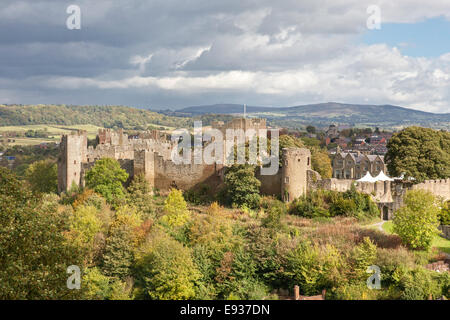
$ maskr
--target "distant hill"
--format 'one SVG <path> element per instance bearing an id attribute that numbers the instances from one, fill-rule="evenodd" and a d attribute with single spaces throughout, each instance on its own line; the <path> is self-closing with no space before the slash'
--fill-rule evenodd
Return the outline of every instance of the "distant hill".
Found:
<path id="1" fill-rule="evenodd" d="M 429 127 L 449 129 L 450 125 L 450 113 L 442 114 L 437 114 L 426 112 L 390 105 L 361 105 L 330 102 L 324 103 L 280 108 L 274 107 L 269 107 L 247 106 L 247 115 L 252 116 L 265 117 L 273 123 L 282 124 L 287 127 L 305 124 L 325 125 L 330 123 L 334 123 L 354 125 L 369 125 L 385 127 L 396 127 L 407 126 L 415 124 Z M 197 106 L 189 107 L 176 111 L 180 113 L 195 115 L 212 113 L 225 114 L 243 114 L 243 106 L 234 104 L 215 104 L 217 105 Z"/>
<path id="2" fill-rule="evenodd" d="M 43 124 L 66 125 L 74 125 L 89 124 L 105 128 L 147 129 L 149 125 L 158 126 L 183 128 L 192 127 L 194 120 L 202 120 L 204 125 L 208 125 L 214 120 L 228 121 L 234 116 L 242 116 L 244 106 L 235 104 L 217 104 L 213 105 L 188 107 L 180 110 L 172 111 L 168 110 L 155 112 L 150 110 L 121 106 L 84 106 L 62 105 L 0 105 L 0 126 L 17 126 Z M 368 126 L 384 128 L 399 128 L 412 125 L 417 125 L 439 129 L 450 129 L 450 114 L 436 114 L 388 105 L 358 105 L 335 103 L 331 102 L 318 104 L 279 108 L 271 107 L 247 106 L 246 110 L 249 117 L 260 117 L 267 118 L 270 125 L 289 128 L 301 128 L 307 125 L 327 126 L 331 123 L 355 126 Z"/>
<path id="3" fill-rule="evenodd" d="M 243 105 L 233 104 L 213 104 L 215 105 L 192 106 L 177 110 L 176 112 L 190 114 L 192 115 L 197 114 L 234 114 L 243 113 Z M 276 108 L 268 107 L 247 106 L 245 110 L 249 113 L 262 112 L 268 112 Z"/>

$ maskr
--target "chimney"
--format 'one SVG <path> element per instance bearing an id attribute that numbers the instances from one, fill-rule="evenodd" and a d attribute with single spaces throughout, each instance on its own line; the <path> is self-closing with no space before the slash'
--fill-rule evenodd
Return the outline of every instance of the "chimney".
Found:
<path id="1" fill-rule="evenodd" d="M 294 288 L 294 300 L 299 300 L 300 298 L 299 290 L 299 286 L 297 285 L 295 285 Z"/>
<path id="2" fill-rule="evenodd" d="M 358 149 L 357 152 L 357 156 L 360 157 L 361 153 Z"/>

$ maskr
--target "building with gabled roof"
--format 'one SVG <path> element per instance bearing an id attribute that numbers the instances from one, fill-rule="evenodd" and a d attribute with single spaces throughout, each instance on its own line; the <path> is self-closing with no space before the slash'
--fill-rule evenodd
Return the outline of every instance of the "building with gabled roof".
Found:
<path id="1" fill-rule="evenodd" d="M 340 179 L 359 179 L 365 176 L 368 171 L 372 176 L 377 176 L 380 172 L 387 173 L 385 162 L 384 164 L 384 156 L 378 155 L 369 155 L 363 154 L 359 152 L 337 152 L 334 158 L 332 163 L 333 171 L 333 177 Z"/>

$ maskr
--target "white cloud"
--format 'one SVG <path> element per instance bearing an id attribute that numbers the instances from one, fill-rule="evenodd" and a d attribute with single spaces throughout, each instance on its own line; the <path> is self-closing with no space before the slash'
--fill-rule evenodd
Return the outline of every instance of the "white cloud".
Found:
<path id="1" fill-rule="evenodd" d="M 400 1 L 376 0 L 287 0 L 276 2 L 269 0 L 231 0 L 224 2 L 201 0 L 190 2 L 168 0 L 115 2 L 109 0 L 79 1 L 82 11 L 82 29 L 80 33 L 69 32 L 63 28 L 66 14 L 62 4 L 55 0 L 35 1 L 5 1 L 0 12 L 0 27 L 7 25 L 12 32 L 1 35 L 0 60 L 5 61 L 0 68 L 4 78 L 10 78 L 4 88 L 4 101 L 22 97 L 53 97 L 57 93 L 63 103 L 65 96 L 76 96 L 77 90 L 87 90 L 93 103 L 102 103 L 104 97 L 103 90 L 117 90 L 121 93 L 137 89 L 144 93 L 145 101 L 158 101 L 157 104 L 171 106 L 173 101 L 189 95 L 199 104 L 215 103 L 214 95 L 230 101 L 246 98 L 250 104 L 289 105 L 314 102 L 333 101 L 356 103 L 398 104 L 427 111 L 450 112 L 450 53 L 434 58 L 417 58 L 404 56 L 399 49 L 382 44 L 374 45 L 357 45 L 359 36 L 366 31 L 367 7 L 373 4 L 380 5 L 382 23 L 394 22 L 411 23 L 434 17 L 443 16 L 450 20 L 450 1 L 434 0 L 404 0 Z M 21 29 L 25 25 L 32 25 L 31 29 Z M 130 100 L 130 106 L 141 101 Z M 16 37 L 9 36 L 16 31 Z M 406 44 L 399 43 L 400 49 Z"/>

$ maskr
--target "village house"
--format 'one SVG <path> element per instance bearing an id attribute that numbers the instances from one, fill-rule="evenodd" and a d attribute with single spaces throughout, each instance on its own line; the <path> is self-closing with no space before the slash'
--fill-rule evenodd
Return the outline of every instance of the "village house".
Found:
<path id="1" fill-rule="evenodd" d="M 372 176 L 377 176 L 381 171 L 386 174 L 387 170 L 384 161 L 384 156 L 378 155 L 369 155 L 358 152 L 353 153 L 351 152 L 337 152 L 334 158 L 332 163 L 333 171 L 333 178 L 342 179 L 359 179 L 365 175 L 368 171 Z"/>

